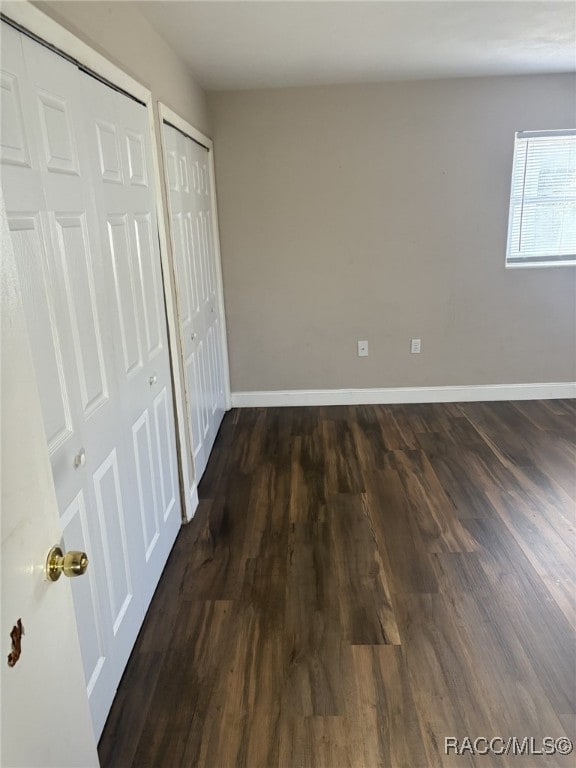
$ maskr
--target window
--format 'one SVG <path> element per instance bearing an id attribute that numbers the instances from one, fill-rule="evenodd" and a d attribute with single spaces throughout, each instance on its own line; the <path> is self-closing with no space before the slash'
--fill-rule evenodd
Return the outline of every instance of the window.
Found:
<path id="1" fill-rule="evenodd" d="M 520 132 L 516 134 L 512 176 L 506 266 L 540 266 L 576 264 L 576 130 L 562 131 L 544 131 Z"/>

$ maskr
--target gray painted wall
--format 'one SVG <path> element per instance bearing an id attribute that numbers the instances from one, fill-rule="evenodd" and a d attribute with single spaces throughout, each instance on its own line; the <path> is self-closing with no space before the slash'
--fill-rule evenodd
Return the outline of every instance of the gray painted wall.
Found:
<path id="1" fill-rule="evenodd" d="M 575 379 L 575 268 L 506 270 L 504 266 L 514 132 L 522 129 L 567 128 L 576 125 L 576 79 L 569 75 L 446 80 L 209 94 L 215 153 L 232 384 L 234 391 L 291 389 L 492 384 L 568 381 Z M 357 358 L 356 340 L 369 340 L 370 357 Z M 422 354 L 409 354 L 410 338 L 422 338 Z"/>

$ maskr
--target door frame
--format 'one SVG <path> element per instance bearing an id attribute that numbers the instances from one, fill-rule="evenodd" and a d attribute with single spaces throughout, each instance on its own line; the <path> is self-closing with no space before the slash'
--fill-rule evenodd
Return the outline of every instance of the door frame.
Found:
<path id="1" fill-rule="evenodd" d="M 160 255 L 163 283 L 163 291 L 166 313 L 175 418 L 176 445 L 182 513 L 184 521 L 191 520 L 198 505 L 197 485 L 190 486 L 190 466 L 187 460 L 187 420 L 184 395 L 181 384 L 183 377 L 179 352 L 179 337 L 177 325 L 176 302 L 171 276 L 172 264 L 168 251 L 166 236 L 167 209 L 164 204 L 164 179 L 159 149 L 159 143 L 156 119 L 157 115 L 152 94 L 150 90 L 60 24 L 45 14 L 41 9 L 26 2 L 9 2 L 1 5 L 2 17 L 19 25 L 24 33 L 28 32 L 84 66 L 145 105 L 150 133 L 158 228 L 160 241 Z M 230 396 L 228 387 L 227 408 Z M 193 493 L 188 491 L 193 486 Z"/>
<path id="2" fill-rule="evenodd" d="M 158 101 L 159 132 L 162 154 L 163 182 L 162 187 L 168 196 L 168 182 L 164 160 L 166 153 L 166 145 L 164 129 L 165 123 L 170 125 L 207 149 L 209 154 L 208 162 L 211 192 L 210 206 L 211 210 L 212 234 L 216 264 L 217 297 L 221 323 L 220 327 L 225 401 L 225 411 L 231 410 L 231 393 L 226 323 L 218 216 L 213 141 L 162 102 Z M 175 278 L 176 272 L 174 261 L 175 250 L 169 202 L 166 200 L 167 217 L 160 226 L 160 233 L 162 248 L 170 252 L 171 274 Z M 177 339 L 180 368 L 184 372 L 183 355 L 180 336 L 177 332 Z M 180 406 L 186 412 L 185 403 L 184 378 L 180 383 L 182 389 Z M 174 318 L 178 317 L 178 304 L 176 303 Z M 193 456 L 193 450 L 188 450 L 189 455 Z M 189 440 L 189 430 L 185 439 Z"/>

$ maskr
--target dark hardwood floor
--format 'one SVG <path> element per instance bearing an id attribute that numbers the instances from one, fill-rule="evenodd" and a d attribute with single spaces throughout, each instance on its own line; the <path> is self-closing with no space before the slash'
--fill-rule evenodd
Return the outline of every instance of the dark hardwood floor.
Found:
<path id="1" fill-rule="evenodd" d="M 575 440 L 575 401 L 555 401 L 235 410 L 227 414 L 200 488 L 201 503 L 194 521 L 180 533 L 127 668 L 99 746 L 102 768 L 379 768 L 575 766 L 575 756 L 445 755 L 445 737 L 535 737 L 576 737 Z"/>

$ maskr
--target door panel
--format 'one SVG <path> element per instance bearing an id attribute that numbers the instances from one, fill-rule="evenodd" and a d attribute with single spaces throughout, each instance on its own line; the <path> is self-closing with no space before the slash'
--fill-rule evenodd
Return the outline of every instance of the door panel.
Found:
<path id="1" fill-rule="evenodd" d="M 194 225 L 191 212 L 187 212 L 184 217 L 185 229 L 185 241 L 188 247 L 188 276 L 189 282 L 188 289 L 190 297 L 190 307 L 192 316 L 197 317 L 200 307 L 200 293 L 202 289 L 202 266 L 200 258 L 200 251 L 198 242 L 194 236 Z"/>
<path id="2" fill-rule="evenodd" d="M 73 582 L 73 586 L 76 600 L 81 602 L 86 608 L 83 614 L 84 627 L 82 655 L 85 677 L 88 691 L 92 690 L 96 685 L 106 659 L 103 638 L 100 629 L 100 621 L 97 609 L 98 601 L 98 586 L 95 571 L 90 567 L 83 578 Z M 61 516 L 61 525 L 66 534 L 66 538 L 82 551 L 89 553 L 92 559 L 94 550 L 94 543 L 90 534 L 84 494 L 81 490 Z"/>
<path id="3" fill-rule="evenodd" d="M 82 408 L 86 418 L 108 398 L 107 378 L 105 369 L 101 328 L 95 288 L 95 279 L 86 225 L 86 212 L 64 216 L 55 214 L 54 218 L 57 240 L 56 245 L 60 263 L 62 283 L 65 290 L 66 300 L 74 345 L 76 365 L 82 400 Z"/>
<path id="4" fill-rule="evenodd" d="M 12 216 L 8 219 L 15 256 L 22 282 L 26 289 L 22 293 L 34 359 L 39 360 L 45 376 L 40 392 L 49 452 L 53 453 L 72 433 L 71 412 L 63 366 L 63 355 L 49 287 L 48 272 L 43 245 L 45 236 L 41 229 L 40 213 L 19 217 Z M 41 274 L 41 279 L 34 279 L 34 275 Z"/>
<path id="5" fill-rule="evenodd" d="M 128 159 L 128 165 L 129 183 L 134 186 L 148 186 L 147 175 L 147 171 L 145 159 L 145 143 L 143 135 L 127 129 L 126 134 L 126 144 Z"/>
<path id="6" fill-rule="evenodd" d="M 173 453 L 169 450 L 171 441 L 170 428 L 170 418 L 167 392 L 165 388 L 155 399 L 153 404 L 156 441 L 156 464 L 159 470 L 160 508 L 164 522 L 166 521 L 172 512 L 174 506 L 177 502 L 177 488 L 175 484 L 175 471 Z"/>
<path id="7" fill-rule="evenodd" d="M 114 635 L 116 635 L 133 597 L 129 565 L 130 561 L 127 544 L 127 538 L 116 450 L 114 449 L 94 473 L 93 478 L 96 504 L 95 505 L 100 527 L 106 569 L 105 573 L 108 586 L 108 607 Z"/>
<path id="8" fill-rule="evenodd" d="M 5 164 L 30 167 L 30 159 L 25 131 L 19 85 L 17 75 L 6 72 L 2 72 L 0 84 L 2 89 L 1 138 L 0 161 Z"/>
<path id="9" fill-rule="evenodd" d="M 193 241 L 189 234 L 190 228 L 187 219 L 181 211 L 176 211 L 173 216 L 174 246 L 174 253 L 179 284 L 178 291 L 181 326 L 183 331 L 189 331 L 192 320 L 192 312 L 196 305 L 191 302 L 191 293 L 194 285 L 192 281 L 190 257 L 190 248 L 193 248 Z"/>
<path id="10" fill-rule="evenodd" d="M 151 220 L 151 214 L 136 214 L 134 218 L 135 238 L 141 293 L 140 299 L 145 310 L 143 311 L 146 341 L 146 350 L 150 360 L 157 354 L 161 354 L 165 346 L 165 321 L 161 309 L 162 289 L 161 278 L 159 274 L 160 265 L 154 253 Z"/>
<path id="11" fill-rule="evenodd" d="M 152 456 L 152 444 L 148 410 L 144 412 L 132 428 L 134 452 L 136 463 L 137 481 L 144 536 L 145 556 L 148 561 L 159 537 L 158 506 L 156 495 L 156 483 L 154 475 L 154 464 Z"/>
<path id="12" fill-rule="evenodd" d="M 122 176 L 119 155 L 118 136 L 114 125 L 105 121 L 99 120 L 96 123 L 96 134 L 101 176 L 103 180 L 114 183 L 122 183 Z"/>
<path id="13" fill-rule="evenodd" d="M 207 368 L 206 341 L 200 341 L 197 346 L 198 370 L 197 384 L 200 392 L 200 401 L 202 420 L 202 437 L 205 443 L 207 438 L 210 427 L 209 406 L 209 380 Z"/>
<path id="14" fill-rule="evenodd" d="M 127 376 L 134 374 L 137 370 L 141 369 L 143 364 L 142 360 L 138 318 L 136 307 L 136 292 L 131 250 L 128 237 L 128 218 L 127 214 L 108 216 L 107 222 L 112 266 L 114 277 L 116 301 L 116 307 L 118 314 L 123 356 L 123 370 Z"/>
<path id="15" fill-rule="evenodd" d="M 52 92 L 37 88 L 37 96 L 41 130 L 45 155 L 45 165 L 48 170 L 55 172 L 79 175 L 78 156 L 70 119 L 68 100 Z"/>
<path id="16" fill-rule="evenodd" d="M 186 387 L 186 393 L 189 416 L 189 427 L 191 435 L 191 441 L 194 461 L 198 463 L 198 455 L 203 447 L 203 439 L 204 435 L 202 415 L 202 404 L 201 400 L 202 386 L 197 361 L 197 350 L 193 350 L 185 363 Z M 192 391 L 192 396 L 188 393 Z"/>

